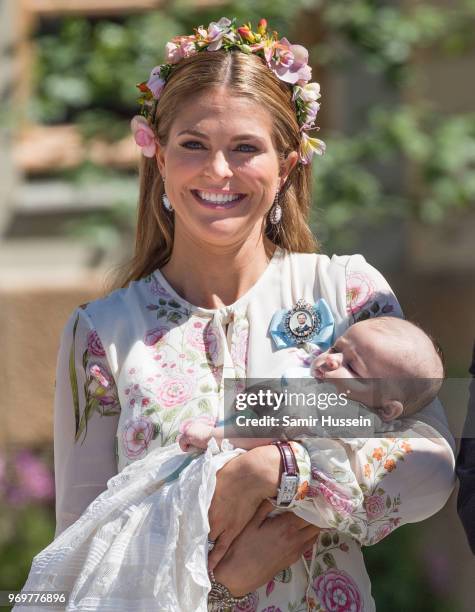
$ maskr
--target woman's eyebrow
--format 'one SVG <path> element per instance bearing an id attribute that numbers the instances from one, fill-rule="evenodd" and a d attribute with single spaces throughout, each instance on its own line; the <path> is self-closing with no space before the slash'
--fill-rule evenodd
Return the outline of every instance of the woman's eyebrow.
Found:
<path id="1" fill-rule="evenodd" d="M 177 136 L 182 136 L 180 135 L 188 134 L 196 136 L 205 139 L 210 139 L 207 135 L 195 129 L 191 128 L 190 129 L 186 129 L 180 132 L 179 132 Z M 232 136 L 231 140 L 262 140 L 259 136 L 255 134 L 238 134 L 240 135 Z"/>

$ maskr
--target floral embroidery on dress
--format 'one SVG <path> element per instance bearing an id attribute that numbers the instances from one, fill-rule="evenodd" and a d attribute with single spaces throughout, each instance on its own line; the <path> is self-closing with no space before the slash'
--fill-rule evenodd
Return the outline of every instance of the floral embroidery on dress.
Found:
<path id="1" fill-rule="evenodd" d="M 78 380 L 75 362 L 75 349 L 76 334 L 79 321 L 79 313 L 74 323 L 72 340 L 70 349 L 69 366 L 69 376 L 74 408 L 75 424 L 75 439 L 76 443 L 83 434 L 83 443 L 87 433 L 87 423 L 95 412 L 102 416 L 112 416 L 120 414 L 120 405 L 114 380 L 108 368 L 105 363 L 106 355 L 104 348 L 96 331 L 91 329 L 87 336 L 87 345 L 82 357 L 82 365 L 85 379 L 84 386 L 85 406 L 81 415 L 80 406 Z"/>
<path id="2" fill-rule="evenodd" d="M 315 610 L 325 612 L 363 612 L 364 609 L 360 592 L 353 578 L 343 570 L 329 569 L 322 574 L 316 577 L 312 586 L 318 601 L 321 605 L 316 606 Z"/>
<path id="3" fill-rule="evenodd" d="M 372 278 L 367 274 L 360 272 L 352 272 L 347 276 L 346 283 L 346 294 L 347 312 L 353 317 L 353 322 L 357 322 L 377 316 L 388 315 L 395 312 L 395 299 L 391 294 L 385 295 L 375 290 L 374 284 Z"/>
<path id="4" fill-rule="evenodd" d="M 142 416 L 138 418 L 126 421 L 122 434 L 123 440 L 123 444 L 127 457 L 133 459 L 137 459 L 146 452 L 151 441 L 157 437 L 159 432 L 159 427 L 157 423 L 153 423 L 147 416 Z"/>

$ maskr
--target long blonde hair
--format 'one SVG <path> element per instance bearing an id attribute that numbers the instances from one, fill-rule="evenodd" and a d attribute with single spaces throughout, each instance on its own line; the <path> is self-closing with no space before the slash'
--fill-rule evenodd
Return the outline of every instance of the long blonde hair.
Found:
<path id="1" fill-rule="evenodd" d="M 171 126 L 182 105 L 200 93 L 215 87 L 224 86 L 237 95 L 247 97 L 269 111 L 273 119 L 273 140 L 280 160 L 284 159 L 292 151 L 299 151 L 300 133 L 290 87 L 278 79 L 258 56 L 245 54 L 239 51 L 203 51 L 182 60 L 175 66 L 159 99 L 153 124 L 156 137 L 162 146 L 166 146 Z M 173 248 L 174 218 L 162 205 L 163 183 L 155 158 L 142 157 L 140 169 L 140 187 L 135 249 L 135 253 L 131 261 L 122 266 L 116 286 L 125 287 L 132 281 L 142 278 L 168 263 Z M 319 248 L 309 226 L 311 166 L 297 163 L 291 172 L 281 193 L 282 220 L 278 225 L 266 224 L 265 234 L 273 243 L 293 252 L 314 252 Z"/>

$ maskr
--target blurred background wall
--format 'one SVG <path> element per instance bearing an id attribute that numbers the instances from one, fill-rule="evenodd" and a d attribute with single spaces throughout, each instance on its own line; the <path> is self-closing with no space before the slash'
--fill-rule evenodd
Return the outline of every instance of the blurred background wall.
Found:
<path id="1" fill-rule="evenodd" d="M 325 253 L 360 252 L 390 280 L 408 317 L 417 321 L 438 339 L 445 352 L 449 377 L 466 377 L 475 333 L 475 39 L 475 4 L 472 0 L 402 1 L 346 0 L 242 1 L 202 0 L 170 2 L 151 0 L 0 0 L 0 390 L 0 489 L 4 499 L 0 512 L 0 589 L 21 588 L 33 555 L 50 541 L 53 531 L 51 464 L 52 412 L 56 355 L 63 325 L 74 306 L 104 294 L 110 273 L 133 252 L 138 156 L 127 125 L 137 109 L 135 84 L 146 79 L 151 68 L 162 61 L 166 40 L 226 15 L 243 22 L 265 17 L 280 34 L 309 48 L 314 77 L 322 84 L 321 137 L 327 142 L 327 154 L 314 162 L 314 194 L 313 227 Z M 378 608 L 385 610 L 472 611 L 472 588 L 475 565 L 456 515 L 454 494 L 444 511 L 421 525 L 403 527 L 366 553 Z"/>

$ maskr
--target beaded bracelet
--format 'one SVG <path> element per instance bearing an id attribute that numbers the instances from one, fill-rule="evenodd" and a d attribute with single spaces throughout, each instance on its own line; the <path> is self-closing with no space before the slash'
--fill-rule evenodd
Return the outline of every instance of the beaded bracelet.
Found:
<path id="1" fill-rule="evenodd" d="M 226 612 L 227 608 L 231 608 L 237 605 L 245 605 L 247 604 L 252 593 L 239 597 L 232 596 L 228 588 L 224 585 L 216 581 L 213 571 L 211 569 L 208 573 L 211 584 L 211 589 L 208 595 L 208 612 Z"/>

